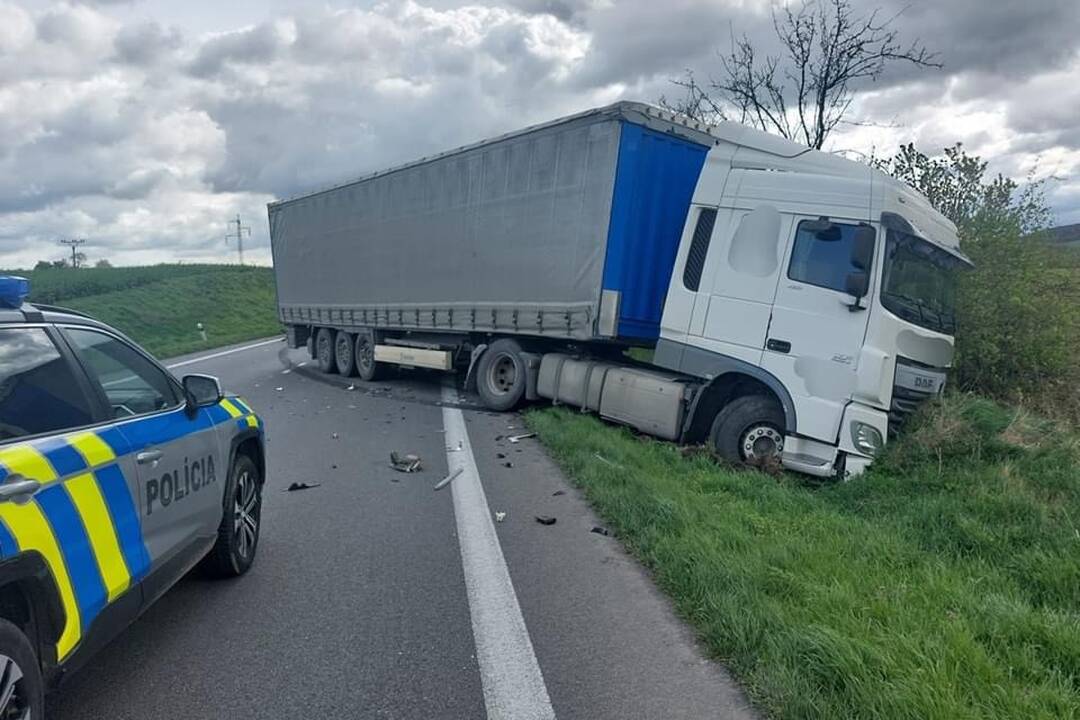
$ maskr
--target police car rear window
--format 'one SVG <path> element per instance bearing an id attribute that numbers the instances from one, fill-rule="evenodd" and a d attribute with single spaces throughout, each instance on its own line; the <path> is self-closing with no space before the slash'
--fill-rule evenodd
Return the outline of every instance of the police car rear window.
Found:
<path id="1" fill-rule="evenodd" d="M 0 442 L 25 436 L 54 432 L 90 424 L 93 420 L 90 405 L 68 364 L 44 330 L 39 328 L 0 328 Z"/>

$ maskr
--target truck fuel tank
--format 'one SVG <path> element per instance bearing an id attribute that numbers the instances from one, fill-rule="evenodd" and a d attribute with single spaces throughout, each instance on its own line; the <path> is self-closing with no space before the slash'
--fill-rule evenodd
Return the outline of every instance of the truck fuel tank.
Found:
<path id="1" fill-rule="evenodd" d="M 677 440 L 680 436 L 687 405 L 688 388 L 684 380 L 676 375 L 622 366 L 600 361 L 573 358 L 565 354 L 549 353 L 542 357 L 536 392 L 542 397 L 598 413 L 603 417 L 635 428 L 663 439 Z"/>

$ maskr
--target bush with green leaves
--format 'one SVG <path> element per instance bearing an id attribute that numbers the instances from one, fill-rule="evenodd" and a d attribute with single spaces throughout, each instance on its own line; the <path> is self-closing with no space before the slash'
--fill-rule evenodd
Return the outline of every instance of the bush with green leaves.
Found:
<path id="1" fill-rule="evenodd" d="M 929 156 L 906 144 L 883 168 L 925 195 L 930 202 L 958 226 L 962 248 L 977 267 L 962 275 L 959 287 L 956 380 L 958 387 L 1005 400 L 1029 404 L 1055 416 L 1080 420 L 1080 366 L 1075 349 L 1080 347 L 1080 253 L 1048 246 L 1040 237 L 1052 220 L 1042 182 L 1030 180 L 1022 185 L 1001 175 L 987 178 L 987 163 L 956 144 L 939 157 Z"/>

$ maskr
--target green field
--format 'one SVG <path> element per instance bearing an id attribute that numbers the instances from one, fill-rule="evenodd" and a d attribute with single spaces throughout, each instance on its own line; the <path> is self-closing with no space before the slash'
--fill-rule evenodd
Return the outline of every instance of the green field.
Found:
<path id="1" fill-rule="evenodd" d="M 158 265 L 142 267 L 59 269 L 9 272 L 29 277 L 31 284 L 31 302 L 60 305 L 87 313 L 121 330 L 161 358 L 276 334 L 282 331 L 277 320 L 273 272 L 271 268 L 229 265 Z M 196 326 L 203 323 L 208 339 L 203 343 Z"/>
<path id="2" fill-rule="evenodd" d="M 1080 718 L 1080 442 L 1077 437 L 981 400 L 961 396 L 928 414 L 863 477 L 847 483 L 813 483 L 795 476 L 778 477 L 721 467 L 708 457 L 639 436 L 566 409 L 542 409 L 529 413 L 528 422 L 618 537 L 648 568 L 713 656 L 728 664 L 760 708 L 774 718 Z"/>

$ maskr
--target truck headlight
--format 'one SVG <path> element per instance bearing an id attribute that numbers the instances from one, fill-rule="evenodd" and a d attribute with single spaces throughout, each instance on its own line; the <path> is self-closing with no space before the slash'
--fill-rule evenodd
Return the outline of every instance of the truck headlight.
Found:
<path id="1" fill-rule="evenodd" d="M 880 452 L 884 445 L 884 440 L 880 431 L 872 425 L 859 421 L 853 421 L 850 426 L 853 445 L 862 452 L 873 457 Z"/>

